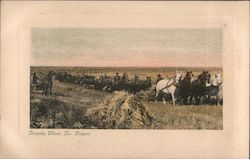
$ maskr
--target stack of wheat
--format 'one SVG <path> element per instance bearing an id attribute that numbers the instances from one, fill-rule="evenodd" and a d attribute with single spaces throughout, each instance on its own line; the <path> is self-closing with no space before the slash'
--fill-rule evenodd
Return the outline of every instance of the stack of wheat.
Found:
<path id="1" fill-rule="evenodd" d="M 87 117 L 92 126 L 93 129 L 93 127 L 100 128 L 125 128 L 123 129 L 130 128 L 136 129 L 139 128 L 150 128 L 151 126 L 152 119 L 147 113 L 143 104 L 138 97 L 132 95 L 125 92 L 114 92 L 114 96 L 108 96 L 104 103 L 97 107 L 89 109 L 87 112 Z"/>

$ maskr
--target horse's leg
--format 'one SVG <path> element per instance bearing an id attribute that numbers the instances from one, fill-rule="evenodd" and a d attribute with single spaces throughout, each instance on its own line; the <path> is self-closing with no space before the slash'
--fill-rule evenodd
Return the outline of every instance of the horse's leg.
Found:
<path id="1" fill-rule="evenodd" d="M 174 107 L 175 105 L 175 100 L 174 93 L 171 93 L 173 104 Z"/>
<path id="2" fill-rule="evenodd" d="M 206 103 L 212 105 L 211 98 L 210 100 L 211 96 L 209 94 L 207 99 L 204 99 L 208 102 Z"/>
<path id="3" fill-rule="evenodd" d="M 187 106 L 187 96 L 185 96 L 183 100 L 185 101 L 183 101 L 185 106 L 186 104 Z"/>
<path id="4" fill-rule="evenodd" d="M 220 102 L 218 95 L 217 93 L 216 98 L 216 103 L 218 107 L 220 104 L 219 100 Z"/>
<path id="5" fill-rule="evenodd" d="M 46 95 L 50 94 L 49 93 L 49 86 L 47 84 L 46 89 Z"/>
<path id="6" fill-rule="evenodd" d="M 198 95 L 195 95 L 195 101 L 196 105 L 199 105 L 199 99 Z"/>
<path id="7" fill-rule="evenodd" d="M 50 97 L 52 94 L 52 88 L 49 88 Z"/>
<path id="8" fill-rule="evenodd" d="M 156 104 L 158 97 L 158 93 L 160 92 L 156 92 L 155 98 L 155 102 Z"/>
<path id="9" fill-rule="evenodd" d="M 192 100 L 191 102 L 192 99 L 190 99 L 191 97 L 191 95 L 188 95 L 187 100 L 187 102 L 190 106 L 192 104 Z M 188 102 L 189 102 L 190 103 L 188 103 Z"/>
<path id="10" fill-rule="evenodd" d="M 201 97 L 203 96 L 198 95 L 197 100 L 198 98 L 197 102 L 198 100 L 198 104 L 196 105 L 200 105 L 201 103 Z"/>
<path id="11" fill-rule="evenodd" d="M 42 90 L 42 95 L 46 95 L 46 90 L 44 89 L 46 89 L 43 85 Z"/>
<path id="12" fill-rule="evenodd" d="M 161 99 L 163 100 L 163 104 L 166 105 L 166 101 L 164 97 Z"/>
<path id="13" fill-rule="evenodd" d="M 50 88 L 50 95 L 52 95 L 53 91 L 53 83 L 52 81 Z"/>
<path id="14" fill-rule="evenodd" d="M 182 97 L 180 96 L 176 96 L 176 102 L 180 104 L 181 104 L 182 100 L 181 102 L 182 98 L 181 100 Z"/>
<path id="15" fill-rule="evenodd" d="M 46 95 L 46 88 L 43 88 L 43 95 Z"/>
<path id="16" fill-rule="evenodd" d="M 190 105 L 192 105 L 193 95 L 192 93 L 190 96 L 189 102 L 190 100 Z"/>

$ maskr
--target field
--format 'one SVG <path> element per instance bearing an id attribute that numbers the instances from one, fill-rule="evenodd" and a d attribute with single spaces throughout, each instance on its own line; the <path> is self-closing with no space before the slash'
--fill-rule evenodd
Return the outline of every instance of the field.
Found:
<path id="1" fill-rule="evenodd" d="M 42 95 L 40 90 L 30 90 L 30 113 L 31 117 L 30 126 L 32 128 L 44 128 L 89 129 L 101 128 L 102 129 L 176 129 L 223 129 L 223 106 L 211 105 L 176 105 L 174 108 L 170 101 L 165 105 L 161 102 L 155 102 L 152 100 L 154 97 L 154 84 L 150 90 L 140 92 L 135 95 L 122 91 L 117 91 L 110 93 L 92 89 L 88 89 L 81 85 L 61 82 L 54 80 L 53 89 L 53 94 L 50 96 L 46 96 Z M 31 67 L 31 73 L 36 72 L 40 78 L 41 77 L 45 76 L 49 70 L 57 72 L 65 72 L 77 75 L 85 74 L 97 76 L 105 73 L 109 76 L 114 76 L 116 72 L 122 73 L 126 71 L 130 77 L 136 74 L 143 80 L 146 76 L 151 76 L 153 85 L 159 72 L 164 78 L 171 77 L 179 70 L 192 70 L 196 77 L 201 72 L 202 68 L 84 68 L 78 67 L 74 68 L 46 67 Z M 216 72 L 222 72 L 221 68 L 209 68 L 209 72 L 212 74 Z"/>

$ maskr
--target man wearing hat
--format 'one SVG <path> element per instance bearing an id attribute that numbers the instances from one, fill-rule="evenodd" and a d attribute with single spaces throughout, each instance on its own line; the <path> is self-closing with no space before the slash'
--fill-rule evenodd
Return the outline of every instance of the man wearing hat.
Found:
<path id="1" fill-rule="evenodd" d="M 158 74 L 157 77 L 156 84 L 163 79 L 161 76 L 161 74 Z"/>

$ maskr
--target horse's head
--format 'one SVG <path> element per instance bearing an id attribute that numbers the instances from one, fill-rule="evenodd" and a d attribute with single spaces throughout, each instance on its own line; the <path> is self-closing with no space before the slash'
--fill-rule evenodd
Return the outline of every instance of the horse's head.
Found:
<path id="1" fill-rule="evenodd" d="M 152 77 L 148 76 L 147 75 L 146 80 L 151 82 L 151 78 Z"/>
<path id="2" fill-rule="evenodd" d="M 178 72 L 175 76 L 175 83 L 177 84 L 182 80 L 184 76 L 183 77 L 183 72 L 181 71 L 182 72 Z"/>
<path id="3" fill-rule="evenodd" d="M 125 73 L 123 73 L 123 75 L 121 79 L 123 82 L 127 82 L 128 80 L 128 75 Z"/>
<path id="4" fill-rule="evenodd" d="M 151 77 L 149 76 L 147 76 L 146 79 L 146 83 L 150 88 L 152 84 L 151 80 Z"/>
<path id="5" fill-rule="evenodd" d="M 194 76 L 192 72 L 193 71 L 187 71 L 186 74 L 186 78 L 189 80 L 191 80 Z"/>
<path id="6" fill-rule="evenodd" d="M 211 76 L 209 72 L 207 71 L 209 70 L 203 70 L 202 74 L 198 76 L 199 79 L 205 82 L 209 82 L 208 83 L 210 82 L 210 78 Z"/>
<path id="7" fill-rule="evenodd" d="M 46 78 L 49 80 L 51 80 L 56 79 L 57 75 L 57 73 L 53 71 L 49 71 Z"/>
<path id="8" fill-rule="evenodd" d="M 211 76 L 209 72 L 207 71 L 209 70 L 203 70 L 202 74 L 199 75 L 198 78 L 201 82 L 202 85 L 207 87 L 211 86 L 210 79 Z"/>
<path id="9" fill-rule="evenodd" d="M 186 73 L 183 71 L 178 72 L 182 75 L 181 76 L 179 80 L 180 81 L 184 80 L 186 76 Z"/>
<path id="10" fill-rule="evenodd" d="M 126 72 L 125 74 L 124 72 L 122 77 L 124 80 L 127 76 Z"/>
<path id="11" fill-rule="evenodd" d="M 213 76 L 212 77 L 211 82 L 213 86 L 220 86 L 222 84 L 222 80 L 221 75 L 220 73 L 217 73 Z"/>
<path id="12" fill-rule="evenodd" d="M 137 83 L 139 82 L 139 77 L 140 76 L 136 75 L 134 77 L 134 82 Z"/>

